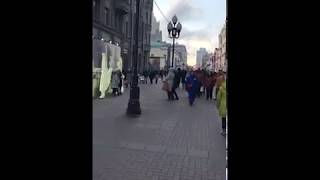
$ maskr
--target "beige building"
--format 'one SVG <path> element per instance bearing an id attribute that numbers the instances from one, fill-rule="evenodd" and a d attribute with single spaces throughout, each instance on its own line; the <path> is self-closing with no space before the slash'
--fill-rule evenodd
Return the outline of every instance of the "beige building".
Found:
<path id="1" fill-rule="evenodd" d="M 213 69 L 216 73 L 217 72 L 222 69 L 222 64 L 221 55 L 222 49 L 220 48 L 215 48 L 215 50 L 213 54 Z"/>
<path id="2" fill-rule="evenodd" d="M 165 69 L 167 63 L 168 55 L 168 48 L 169 44 L 165 42 L 151 42 L 151 48 L 149 60 L 149 65 L 150 69 L 155 70 L 160 70 Z"/>
<path id="3" fill-rule="evenodd" d="M 225 23 L 219 35 L 219 47 L 220 51 L 219 56 L 220 56 L 219 61 L 220 61 L 219 64 L 219 68 L 218 66 L 219 70 L 227 71 L 225 70 L 227 70 L 227 66 L 226 49 L 226 25 Z"/>

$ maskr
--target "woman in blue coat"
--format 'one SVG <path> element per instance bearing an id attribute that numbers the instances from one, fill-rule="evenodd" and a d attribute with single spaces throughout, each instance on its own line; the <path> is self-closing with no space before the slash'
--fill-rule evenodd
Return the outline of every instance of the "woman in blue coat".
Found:
<path id="1" fill-rule="evenodd" d="M 188 93 L 189 103 L 192 106 L 194 102 L 196 96 L 198 80 L 197 81 L 196 75 L 195 77 L 193 70 L 190 75 L 186 78 L 186 89 Z"/>

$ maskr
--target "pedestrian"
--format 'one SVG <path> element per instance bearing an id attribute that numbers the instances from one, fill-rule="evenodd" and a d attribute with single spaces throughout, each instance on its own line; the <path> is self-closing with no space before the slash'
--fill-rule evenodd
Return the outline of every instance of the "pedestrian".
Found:
<path id="1" fill-rule="evenodd" d="M 147 79 L 149 75 L 147 70 L 144 70 L 143 73 L 144 79 L 144 83 L 147 84 Z"/>
<path id="2" fill-rule="evenodd" d="M 227 113 L 226 98 L 226 93 L 227 95 L 226 88 L 226 82 L 224 77 L 222 77 L 221 80 L 221 86 L 220 84 L 219 89 L 217 97 L 217 107 L 219 111 L 219 115 L 222 120 L 222 128 L 221 135 L 225 136 L 226 134 L 226 117 Z"/>
<path id="3" fill-rule="evenodd" d="M 119 89 L 117 90 L 119 90 L 118 93 L 120 96 L 122 93 L 122 88 L 123 80 L 122 82 L 123 75 L 121 71 L 119 70 L 117 74 L 118 74 L 119 78 L 119 87 L 118 85 Z"/>
<path id="4" fill-rule="evenodd" d="M 158 83 L 159 75 L 158 71 L 156 71 L 155 76 L 155 83 L 157 84 Z"/>
<path id="5" fill-rule="evenodd" d="M 189 105 L 192 106 L 194 102 L 196 95 L 198 87 L 198 81 L 196 77 L 194 72 L 192 71 L 189 73 L 188 74 L 186 78 L 186 88 L 188 95 Z"/>
<path id="6" fill-rule="evenodd" d="M 204 87 L 205 85 L 206 93 L 206 99 L 209 100 L 209 99 L 212 100 L 213 90 L 213 88 L 215 84 L 215 79 L 212 72 L 209 72 L 206 77 L 205 80 Z"/>
<path id="7" fill-rule="evenodd" d="M 128 82 L 127 71 L 123 71 L 123 83 L 125 88 L 128 88 Z"/>
<path id="8" fill-rule="evenodd" d="M 191 71 L 189 69 L 186 74 L 185 81 L 185 91 L 187 91 L 187 80 L 190 75 L 191 75 Z"/>
<path id="9" fill-rule="evenodd" d="M 174 69 L 172 68 L 170 68 L 169 72 L 165 79 L 165 80 L 168 84 L 168 92 L 167 90 L 168 96 L 168 100 L 173 100 L 173 96 L 172 92 L 174 80 L 175 75 L 174 73 Z"/>
<path id="10" fill-rule="evenodd" d="M 153 80 L 155 75 L 155 72 L 154 71 L 150 71 L 149 75 L 150 83 L 153 84 Z"/>
<path id="11" fill-rule="evenodd" d="M 205 94 L 205 89 L 204 85 L 207 72 L 203 69 L 200 74 L 200 79 L 199 77 L 200 85 L 200 97 Z"/>
<path id="12" fill-rule="evenodd" d="M 201 95 L 201 89 L 202 83 L 201 85 L 202 77 L 202 72 L 199 67 L 194 73 L 194 75 L 195 75 L 197 79 L 196 91 L 196 95 L 199 99 Z"/>
<path id="13" fill-rule="evenodd" d="M 172 90 L 171 93 L 172 91 L 172 100 L 177 99 L 175 100 L 179 100 L 179 98 L 176 92 L 176 89 L 179 87 L 180 81 L 181 76 L 179 75 L 179 71 L 175 71 L 174 74 L 175 72 L 174 78 Z"/>
<path id="14" fill-rule="evenodd" d="M 184 68 L 181 72 L 181 81 L 183 89 L 185 89 L 185 81 L 187 73 L 187 72 Z"/>
<path id="15" fill-rule="evenodd" d="M 213 89 L 213 94 L 214 96 L 213 98 L 216 102 L 217 93 L 216 95 L 217 89 L 216 91 L 217 83 L 217 73 L 215 72 L 213 72 L 213 78 L 215 83 Z"/>
<path id="16" fill-rule="evenodd" d="M 119 86 L 119 82 L 120 82 L 119 76 L 116 72 L 112 72 L 112 76 L 111 83 L 112 92 L 113 96 L 117 96 L 115 95 L 119 94 L 119 89 L 118 91 Z"/>
<path id="17" fill-rule="evenodd" d="M 182 72 L 180 68 L 178 68 L 176 72 L 175 70 L 175 74 L 177 75 L 176 84 L 177 82 L 177 88 L 180 87 L 181 82 Z"/>
<path id="18" fill-rule="evenodd" d="M 160 70 L 159 76 L 160 74 L 161 81 L 163 81 L 163 77 L 164 73 L 163 70 Z"/>

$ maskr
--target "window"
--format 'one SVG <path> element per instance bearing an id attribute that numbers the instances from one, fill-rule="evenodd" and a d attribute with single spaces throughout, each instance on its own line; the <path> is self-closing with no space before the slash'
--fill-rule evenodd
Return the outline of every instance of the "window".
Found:
<path id="1" fill-rule="evenodd" d="M 100 12 L 99 5 L 100 1 L 98 0 L 94 0 L 93 2 L 93 6 L 94 18 L 98 20 L 99 20 L 99 16 Z"/>
<path id="2" fill-rule="evenodd" d="M 109 9 L 107 8 L 105 8 L 105 25 L 109 25 Z"/>
<path id="3" fill-rule="evenodd" d="M 115 15 L 115 26 L 117 30 L 119 27 L 119 15 L 117 12 Z"/>
<path id="4" fill-rule="evenodd" d="M 128 20 L 126 23 L 126 28 L 125 26 L 126 32 L 126 37 L 130 36 L 128 34 Z"/>
<path id="5" fill-rule="evenodd" d="M 150 22 L 148 20 L 148 12 L 146 12 L 146 23 Z"/>

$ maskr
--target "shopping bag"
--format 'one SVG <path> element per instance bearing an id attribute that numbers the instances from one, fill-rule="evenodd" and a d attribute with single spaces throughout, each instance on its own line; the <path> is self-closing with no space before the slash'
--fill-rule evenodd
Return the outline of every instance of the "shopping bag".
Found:
<path id="1" fill-rule="evenodd" d="M 167 81 L 164 81 L 162 85 L 162 90 L 167 91 L 169 90 L 169 85 Z"/>
<path id="2" fill-rule="evenodd" d="M 124 91 L 124 87 L 122 85 L 121 87 L 121 93 L 125 92 Z"/>
<path id="3" fill-rule="evenodd" d="M 204 92 L 204 87 L 203 86 L 200 88 L 200 92 Z"/>

